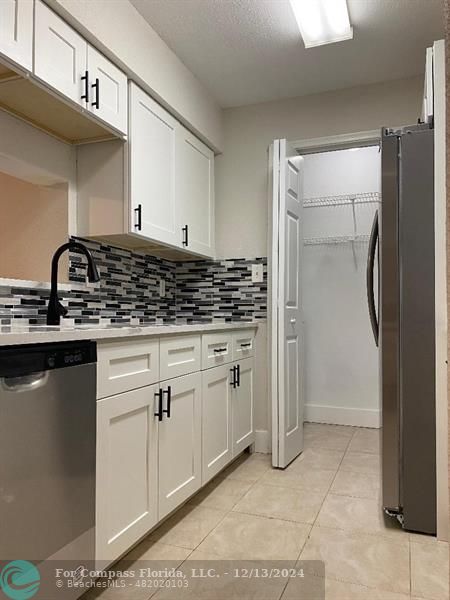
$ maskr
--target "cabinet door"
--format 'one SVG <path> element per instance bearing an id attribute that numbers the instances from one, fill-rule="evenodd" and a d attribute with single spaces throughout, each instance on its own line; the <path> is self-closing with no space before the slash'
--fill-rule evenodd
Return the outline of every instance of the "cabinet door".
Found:
<path id="1" fill-rule="evenodd" d="M 154 415 L 156 386 L 149 386 L 104 399 L 97 403 L 97 452 L 96 515 L 96 559 L 102 562 L 110 562 L 121 555 L 154 526 L 157 519 L 157 419 Z"/>
<path id="2" fill-rule="evenodd" d="M 22 67 L 30 71 L 32 70 L 33 34 L 33 2 L 30 0 L 2 0 L 0 3 L 0 53 L 10 60 Z"/>
<path id="3" fill-rule="evenodd" d="M 249 358 L 235 363 L 239 368 L 237 379 L 237 387 L 233 390 L 232 411 L 233 458 L 254 442 L 254 358 Z"/>
<path id="4" fill-rule="evenodd" d="M 87 52 L 87 67 L 89 79 L 89 96 L 87 100 L 87 106 L 92 113 L 121 132 L 127 134 L 127 128 L 128 114 L 127 107 L 128 101 L 127 76 L 93 47 L 89 45 Z"/>
<path id="5" fill-rule="evenodd" d="M 231 412 L 232 382 L 230 365 L 224 365 L 207 370 L 202 373 L 202 472 L 204 484 L 219 472 L 232 458 Z"/>
<path id="6" fill-rule="evenodd" d="M 35 8 L 34 69 L 34 74 L 43 81 L 66 97 L 79 104 L 84 105 L 85 83 L 82 79 L 86 74 L 87 66 L 87 42 L 64 21 L 39 0 L 37 0 Z"/>
<path id="7" fill-rule="evenodd" d="M 175 201 L 175 135 L 177 123 L 165 110 L 134 84 L 130 84 L 129 157 L 130 164 L 129 173 L 130 209 L 131 207 L 130 231 L 154 240 L 176 246 L 181 246 L 176 216 Z M 137 213 L 140 208 L 140 219 Z"/>
<path id="8" fill-rule="evenodd" d="M 177 134 L 177 203 L 180 217 L 179 228 L 179 238 L 184 248 L 193 252 L 208 256 L 214 256 L 214 153 L 193 135 L 180 125 Z"/>
<path id="9" fill-rule="evenodd" d="M 165 382 L 163 404 L 164 410 L 168 409 L 169 396 L 168 391 L 170 385 L 171 398 L 169 414 L 164 413 L 163 420 L 159 422 L 159 520 L 172 511 L 201 487 L 201 373 L 194 373 Z"/>

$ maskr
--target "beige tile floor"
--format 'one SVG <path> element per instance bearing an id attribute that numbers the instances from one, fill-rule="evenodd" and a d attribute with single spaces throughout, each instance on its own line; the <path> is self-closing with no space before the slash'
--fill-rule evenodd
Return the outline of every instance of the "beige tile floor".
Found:
<path id="1" fill-rule="evenodd" d="M 119 564 L 133 565 L 145 560 L 170 561 L 170 566 L 188 570 L 190 561 L 231 560 L 283 560 L 294 566 L 298 560 L 321 560 L 325 562 L 326 600 L 448 600 L 449 546 L 430 537 L 404 532 L 392 520 L 384 518 L 380 508 L 380 448 L 378 431 L 353 427 L 313 424 L 305 424 L 305 448 L 303 453 L 283 471 L 271 469 L 270 456 L 259 454 L 244 454 L 134 549 Z M 238 599 L 307 599 L 300 588 L 301 580 L 278 579 L 267 583 L 242 581 L 212 588 L 199 581 L 188 590 L 110 589 L 88 593 L 85 598 L 107 600 L 161 600 L 171 598 Z"/>

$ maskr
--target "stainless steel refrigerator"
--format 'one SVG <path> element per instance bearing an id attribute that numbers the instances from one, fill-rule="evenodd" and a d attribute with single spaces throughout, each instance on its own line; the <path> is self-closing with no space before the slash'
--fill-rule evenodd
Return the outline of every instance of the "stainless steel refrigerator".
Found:
<path id="1" fill-rule="evenodd" d="M 382 504 L 386 513 L 398 519 L 406 530 L 436 534 L 436 427 L 435 404 L 435 294 L 434 253 L 434 134 L 429 125 L 416 125 L 397 130 L 383 129 L 381 140 L 382 166 L 382 192 L 381 207 L 375 216 L 369 246 L 367 270 L 367 282 L 369 313 L 375 339 L 380 355 L 380 385 L 382 416 Z"/>

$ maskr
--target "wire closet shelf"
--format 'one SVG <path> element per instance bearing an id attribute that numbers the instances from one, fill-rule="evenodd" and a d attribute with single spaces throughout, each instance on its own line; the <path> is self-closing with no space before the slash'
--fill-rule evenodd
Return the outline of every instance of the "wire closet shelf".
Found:
<path id="1" fill-rule="evenodd" d="M 345 206 L 348 205 L 352 207 L 354 224 L 354 235 L 317 237 L 304 239 L 304 245 L 310 245 L 336 244 L 347 243 L 368 243 L 370 235 L 360 235 L 356 233 L 356 218 L 355 209 L 356 205 L 367 204 L 379 204 L 381 200 L 381 194 L 378 192 L 365 192 L 365 193 L 342 195 L 319 197 L 304 199 L 303 206 L 305 209 L 312 208 Z"/>

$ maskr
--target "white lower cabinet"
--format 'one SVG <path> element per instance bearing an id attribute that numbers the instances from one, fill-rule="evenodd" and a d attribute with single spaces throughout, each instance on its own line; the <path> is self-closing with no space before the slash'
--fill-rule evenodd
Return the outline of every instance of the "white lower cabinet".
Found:
<path id="1" fill-rule="evenodd" d="M 158 516 L 160 520 L 187 499 L 201 487 L 201 374 L 197 372 L 164 382 L 162 390 L 163 396 L 163 415 L 162 420 L 158 422 L 159 432 L 158 462 L 159 478 L 159 505 Z"/>
<path id="2" fill-rule="evenodd" d="M 202 463 L 203 483 L 207 482 L 229 463 L 232 458 L 231 408 L 232 394 L 231 364 L 212 368 L 202 372 Z"/>
<path id="3" fill-rule="evenodd" d="M 207 350 L 226 344 L 228 352 L 221 351 L 223 361 L 231 358 L 231 332 L 213 339 L 207 333 L 201 341 L 200 335 L 135 339 L 98 343 L 96 522 L 96 559 L 100 568 L 115 561 L 144 536 L 160 521 L 188 499 L 254 441 L 254 358 L 247 358 L 201 370 L 201 346 L 205 365 L 214 364 L 215 356 L 208 357 Z M 174 354 L 178 367 L 171 369 L 172 362 L 167 358 Z"/>
<path id="4" fill-rule="evenodd" d="M 152 385 L 120 394 L 98 401 L 97 406 L 97 472 L 96 495 L 96 559 L 102 562 L 110 562 L 125 552 L 157 523 L 157 516 L 158 483 L 157 479 L 158 421 L 154 416 L 155 406 L 155 396 L 159 387 Z"/>
<path id="5" fill-rule="evenodd" d="M 239 361 L 235 364 L 236 368 L 236 374 L 235 379 L 236 385 L 233 389 L 232 402 L 232 416 L 233 458 L 254 442 L 254 359 L 250 358 Z"/>

